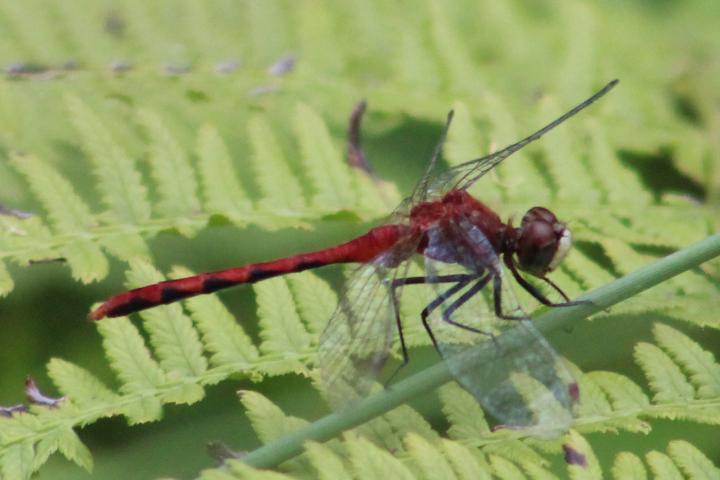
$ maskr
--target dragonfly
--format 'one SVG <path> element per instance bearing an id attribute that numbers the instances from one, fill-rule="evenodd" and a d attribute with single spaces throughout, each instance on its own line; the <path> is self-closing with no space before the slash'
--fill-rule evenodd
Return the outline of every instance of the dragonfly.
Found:
<path id="1" fill-rule="evenodd" d="M 572 421 L 572 410 L 579 397 L 579 387 L 570 369 L 534 326 L 512 290 L 513 281 L 543 305 L 554 307 L 577 306 L 548 276 L 570 252 L 572 241 L 570 230 L 549 210 L 540 206 L 527 210 L 518 226 L 502 221 L 499 215 L 467 191 L 479 179 L 505 159 L 541 137 L 605 95 L 619 82 L 615 79 L 582 102 L 532 134 L 500 150 L 439 172 L 435 172 L 453 116 L 451 111 L 427 167 L 410 196 L 397 207 L 386 222 L 345 243 L 318 250 L 268 261 L 166 281 L 123 292 L 108 299 L 89 314 L 92 320 L 121 316 L 202 294 L 332 264 L 360 263 L 348 279 L 342 297 L 319 339 L 317 363 L 328 400 L 335 408 L 343 408 L 370 392 L 391 355 L 393 341 L 397 333 L 402 359 L 395 373 L 410 361 L 400 310 L 401 294 L 411 286 L 426 303 L 420 314 L 422 326 L 458 383 L 474 396 L 502 426 L 527 430 L 534 435 L 552 437 L 566 430 Z M 562 302 L 552 302 L 525 274 L 543 282 L 563 298 Z M 416 259 L 424 263 L 423 275 L 410 275 L 410 266 Z M 485 348 L 484 354 L 473 354 Z"/>

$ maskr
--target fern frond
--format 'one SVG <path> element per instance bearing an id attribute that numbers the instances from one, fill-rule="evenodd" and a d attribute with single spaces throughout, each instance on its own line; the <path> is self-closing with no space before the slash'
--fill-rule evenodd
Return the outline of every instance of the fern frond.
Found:
<path id="1" fill-rule="evenodd" d="M 372 113 L 367 147 L 376 168 L 409 188 L 432 132 L 451 103 L 460 106 L 447 151 L 452 164 L 471 159 L 512 142 L 610 78 L 621 77 L 622 85 L 610 97 L 506 162 L 473 190 L 505 219 L 537 203 L 549 207 L 569 226 L 580 247 L 553 277 L 574 296 L 612 282 L 666 252 L 679 249 L 719 229 L 716 207 L 720 194 L 717 158 L 717 69 L 706 61 L 717 44 L 716 23 L 705 5 L 626 5 L 619 16 L 615 4 L 537 5 L 496 1 L 404 3 L 372 2 L 198 2 L 174 1 L 171 16 L 160 3 L 129 1 L 110 8 L 102 2 L 0 2 L 2 77 L 0 81 L 0 204 L 34 212 L 32 218 L 18 219 L 0 212 L 0 295 L 20 284 L 37 326 L 61 311 L 49 299 L 43 269 L 26 267 L 35 261 L 64 257 L 73 278 L 85 283 L 106 278 L 113 257 L 132 264 L 138 278 L 160 278 L 149 264 L 159 232 L 212 235 L 220 225 L 269 230 L 344 226 L 336 220 L 374 220 L 390 212 L 399 197 L 394 185 L 348 167 L 339 148 L 349 106 L 360 97 L 368 98 Z M 34 406 L 29 413 L 0 419 L 0 477 L 29 477 L 55 450 L 89 469 L 91 459 L 72 429 L 111 415 L 125 415 L 131 423 L 157 419 L 166 403 L 192 403 L 203 397 L 206 386 L 234 377 L 257 379 L 283 372 L 307 373 L 313 362 L 317 336 L 337 299 L 334 291 L 317 277 L 298 275 L 259 289 L 261 342 L 253 342 L 240 325 L 255 319 L 245 314 L 239 323 L 215 296 L 185 301 L 188 312 L 172 307 L 147 313 L 137 326 L 123 319 L 99 326 L 116 385 L 79 366 L 53 358 L 48 366 L 50 377 L 68 400 L 55 410 Z M 353 444 L 354 463 L 341 460 L 350 447 L 332 445 L 339 459 L 320 461 L 323 446 L 289 472 L 306 478 L 325 467 L 361 479 L 361 472 L 418 476 L 447 472 L 463 479 L 487 476 L 549 477 L 544 455 L 558 450 L 558 443 L 541 444 L 506 432 L 490 433 L 472 400 L 445 389 L 441 394 L 452 440 L 446 440 L 414 411 L 382 404 L 344 443 Z M 658 322 L 653 342 L 637 345 L 636 359 L 650 382 L 649 390 L 616 373 L 593 372 L 583 378 L 578 432 L 646 432 L 654 418 L 687 419 L 714 425 L 718 416 L 718 364 L 710 351 Z M 720 321 L 711 315 L 720 285 L 717 266 L 709 266 L 665 283 L 611 311 L 717 329 Z M 642 460 L 668 475 L 718 476 L 703 455 L 674 442 L 671 450 Z M 29 316 L 15 313 L 15 298 L 2 305 L 6 345 L 13 343 Z M 287 478 L 234 462 L 227 470 L 206 472 L 208 478 L 250 477 Z M 293 72 L 282 76 L 267 75 L 266 67 L 288 53 L 298 60 Z M 603 307 L 648 286 L 647 278 L 630 277 Z M 409 322 L 409 344 L 428 345 L 420 322 Z M 637 457 L 619 456 L 618 472 L 639 472 Z M 443 383 L 446 377 L 430 369 L 424 389 Z M 402 312 L 416 312 L 424 306 L 405 294 Z M 8 362 L 8 378 L 34 369 Z M 548 318 L 551 327 L 571 319 L 560 313 Z M 656 45 L 637 68 L 637 55 Z M 573 469 L 578 479 L 599 473 Z M 675 31 L 693 30 L 678 44 Z M 462 408 L 479 416 L 462 420 Z M 123 60 L 133 68 L 120 72 Z"/>
<path id="2" fill-rule="evenodd" d="M 122 413 L 133 423 L 155 420 L 161 415 L 162 403 L 193 403 L 203 397 L 205 385 L 217 382 L 236 372 L 250 376 L 305 370 L 314 357 L 310 345 L 318 330 L 309 316 L 330 312 L 336 300 L 330 289 L 310 273 L 306 272 L 287 278 L 273 279 L 255 286 L 258 297 L 262 344 L 257 350 L 214 297 L 196 297 L 188 302 L 197 326 L 193 326 L 177 304 L 161 307 L 141 314 L 155 359 L 136 328 L 125 318 L 103 320 L 98 325 L 110 363 L 121 382 L 118 394 L 110 391 L 89 373 L 70 364 L 56 360 L 48 366 L 51 376 L 68 398 L 67 406 L 56 411 L 64 420 L 61 426 L 86 424 L 102 416 Z M 641 417 L 688 418 L 710 424 L 720 406 L 720 398 L 711 396 L 711 387 L 717 365 L 711 357 L 678 332 L 659 326 L 656 331 L 660 347 L 638 344 L 638 361 L 648 374 L 655 396 L 652 404 L 638 387 L 623 376 L 601 372 L 582 377 L 578 428 L 587 431 L 615 429 L 647 431 Z M 542 457 L 532 444 L 523 442 L 523 433 L 507 431 L 490 432 L 474 399 L 457 387 L 447 386 L 441 394 L 453 438 L 483 449 L 491 456 L 489 463 L 499 470 L 514 470 L 506 456 L 529 465 L 543 465 Z M 407 407 L 389 411 L 405 397 L 448 380 L 449 374 L 442 363 L 422 374 L 423 379 L 413 387 L 408 383 L 363 402 L 372 408 L 366 412 L 360 404 L 350 413 L 356 421 L 382 413 L 386 416 L 362 426 L 360 430 L 393 449 L 399 448 L 405 436 L 410 433 L 426 440 L 414 440 L 417 449 L 427 448 L 424 442 L 437 443 L 438 436 L 423 419 Z M 300 441 L 313 425 L 302 428 L 301 420 L 290 420 L 256 394 L 246 393 L 242 399 L 251 417 L 269 440 L 285 433 Z M 145 262 L 135 260 L 129 274 L 130 286 L 161 280 L 159 274 Z M 38 436 L 31 430 L 3 447 L 18 458 L 26 454 L 15 446 Z M 597 308 L 619 298 L 612 288 L 606 288 L 604 292 L 593 298 Z M 685 268 L 708 253 L 699 248 L 682 253 Z M 652 267 L 668 275 L 674 267 L 672 257 Z M 315 303 L 309 304 L 303 293 L 308 286 L 316 289 Z M 32 443 L 56 436 L 56 429 L 44 429 L 46 433 Z M 329 423 L 322 427 L 325 435 L 341 429 Z M 617 292 L 631 295 L 622 280 L 617 282 Z M 47 411 L 32 421 L 39 425 L 48 415 Z M 696 400 L 694 382 L 705 394 Z M 555 309 L 547 317 L 567 315 Z M 467 424 L 468 417 L 476 419 L 476 425 Z M 685 378 L 682 368 L 690 372 L 690 379 Z M 676 385 L 685 385 L 679 396 Z M 390 404 L 383 397 L 397 397 Z M 312 278 L 306 285 L 300 277 Z M 175 274 L 188 273 L 177 268 Z M 259 461 L 251 455 L 247 461 Z M 205 352 L 212 356 L 209 364 Z"/>
<path id="3" fill-rule="evenodd" d="M 173 136 L 159 114 L 148 109 L 140 109 L 135 115 L 149 138 L 149 165 L 159 198 L 148 196 L 149 187 L 138 169 L 136 160 L 118 142 L 103 120 L 89 104 L 77 97 L 67 96 L 66 102 L 70 117 L 80 136 L 98 182 L 97 186 L 106 208 L 103 212 L 92 211 L 88 205 L 95 203 L 93 199 L 85 200 L 75 192 L 68 180 L 46 162 L 33 155 L 14 155 L 11 163 L 28 181 L 32 190 L 44 206 L 53 230 L 48 230 L 39 219 L 2 218 L 9 225 L 0 239 L 0 257 L 22 262 L 59 257 L 66 258 L 74 276 L 84 282 L 100 280 L 108 274 L 108 263 L 104 251 L 125 260 L 149 257 L 146 241 L 160 231 L 174 230 L 191 236 L 209 224 L 213 215 L 221 215 L 239 226 L 251 223 L 270 228 L 306 226 L 306 221 L 339 211 L 352 213 L 357 217 L 370 218 L 386 212 L 387 206 L 376 198 L 385 198 L 391 190 L 368 181 L 364 173 L 350 170 L 342 157 L 334 148 L 326 126 L 316 112 L 306 106 L 298 106 L 296 136 L 308 174 L 318 189 L 311 208 L 306 207 L 305 193 L 281 154 L 268 123 L 256 116 L 249 124 L 250 139 L 255 151 L 252 160 L 261 195 L 257 202 L 260 209 L 253 209 L 245 189 L 235 177 L 233 162 L 223 140 L 214 127 L 206 126 L 200 130 L 197 142 L 199 180 L 190 159 L 191 155 Z M 0 291 L 11 289 L 13 284 L 5 269 L 0 268 Z M 202 202 L 198 194 L 199 182 L 203 191 Z"/>
<path id="4" fill-rule="evenodd" d="M 303 439 L 327 439 L 343 430 L 357 425 L 402 403 L 402 399 L 409 399 L 417 392 L 436 387 L 450 380 L 450 373 L 443 364 L 439 364 L 414 377 L 399 383 L 396 390 L 371 397 L 358 403 L 353 410 L 334 417 L 326 422 L 318 422 L 293 434 L 292 438 L 264 447 L 245 459 L 249 462 L 263 462 L 259 466 L 272 465 L 297 453 Z M 534 322 L 541 328 L 547 325 L 560 326 L 563 321 L 570 322 L 573 314 L 584 310 L 586 314 L 630 296 L 653 284 L 680 272 L 687 267 L 712 256 L 714 251 L 720 247 L 720 237 L 713 236 L 689 249 L 670 256 L 586 296 L 592 303 L 573 309 L 554 309 Z M 672 412 L 674 407 L 666 408 L 662 407 L 655 411 L 631 411 L 606 414 L 612 408 L 608 405 L 600 409 L 589 409 L 592 413 L 588 420 L 579 419 L 577 424 L 585 424 L 590 429 L 601 429 L 620 426 L 625 428 L 637 430 L 644 427 L 635 420 L 640 415 L 678 415 Z M 485 361 L 492 361 L 492 350 L 484 351 L 479 348 L 473 361 L 483 362 L 483 354 L 489 355 Z M 692 417 L 697 418 L 706 408 L 711 411 L 717 408 L 717 404 L 707 406 L 696 405 Z M 632 418 L 628 423 L 618 420 L 626 416 Z M 632 388 L 630 398 L 637 397 L 637 392 Z M 621 388 L 613 389 L 613 395 L 619 395 Z M 587 401 L 580 407 L 588 409 Z M 594 398 L 601 399 L 596 393 Z M 620 404 L 627 404 L 628 399 Z"/>
<path id="5" fill-rule="evenodd" d="M 124 318 L 107 319 L 98 324 L 108 356 L 121 384 L 118 394 L 107 388 L 87 371 L 66 362 L 54 359 L 49 366 L 50 375 L 67 399 L 58 409 L 36 407 L 32 413 L 1 420 L 1 455 L 8 456 L 9 468 L 16 462 L 32 472 L 55 450 L 89 468 L 89 455 L 69 426 L 86 424 L 104 416 L 123 414 L 133 423 L 156 420 L 160 415 L 164 403 L 192 403 L 203 397 L 204 387 L 236 372 L 272 374 L 278 370 L 278 353 L 262 353 L 252 362 L 241 356 L 212 356 L 219 366 L 209 368 L 200 339 L 211 339 L 210 335 L 197 333 L 177 307 L 166 306 L 155 310 L 167 326 L 154 323 L 152 316 L 143 315 L 156 361 L 135 327 Z M 424 419 L 407 406 L 385 411 L 383 417 L 361 426 L 355 432 L 368 440 L 346 437 L 345 444 L 351 457 L 357 454 L 357 442 L 371 445 L 369 438 L 393 452 L 406 452 L 417 470 L 425 474 L 454 471 L 457 461 L 446 457 L 451 454 L 464 456 L 464 448 L 477 449 L 487 456 L 487 463 L 470 464 L 470 470 L 488 467 L 498 476 L 513 478 L 524 472 L 536 477 L 546 476 L 544 455 L 560 448 L 525 438 L 524 433 L 508 430 L 490 431 L 474 398 L 455 384 L 442 388 L 443 410 L 449 419 L 451 440 L 442 440 Z M 648 430 L 641 418 L 687 418 L 711 424 L 720 408 L 720 397 L 705 393 L 702 398 L 692 398 L 693 389 L 683 397 L 664 394 L 668 389 L 668 378 L 684 374 L 680 368 L 666 373 L 676 360 L 669 355 L 665 364 L 659 364 L 657 358 L 638 355 L 638 362 L 648 371 L 647 362 L 665 369 L 649 375 L 656 400 L 650 402 L 637 385 L 621 375 L 595 371 L 580 380 L 581 402 L 578 408 L 577 428 L 585 432 L 619 429 L 636 432 Z M 254 392 L 243 392 L 241 399 L 254 427 L 262 441 L 287 443 L 286 437 L 303 438 L 302 432 L 315 427 L 304 420 L 287 416 L 267 399 Z M 661 347 L 652 347 L 661 352 L 676 349 L 678 345 L 692 353 L 691 361 L 679 356 L 677 360 L 690 375 L 686 385 L 697 384 L 698 389 L 711 383 L 711 377 L 698 372 L 713 372 L 717 364 L 692 341 L 666 326 L 657 326 L 654 331 Z M 594 476 L 598 467 L 585 440 L 575 432 L 564 439 L 564 446 L 572 471 L 582 467 L 578 474 Z M 158 280 L 158 274 L 143 262 L 136 262 L 129 276 L 131 282 Z M 279 304 L 295 305 L 285 280 L 281 278 L 268 294 Z M 312 354 L 285 357 L 283 370 L 304 369 L 312 360 Z M 309 471 L 313 460 L 309 457 L 285 464 L 296 474 Z M 637 461 L 624 459 L 615 466 L 620 471 L 637 468 Z M 384 392 L 380 397 L 407 395 L 405 382 L 395 390 Z M 274 310 L 265 311 L 260 299 L 259 312 L 270 319 L 276 314 Z M 297 326 L 303 324 L 297 311 L 287 310 Z M 204 306 L 195 305 L 194 315 L 205 315 Z M 248 462 L 260 461 L 254 454 L 246 457 Z M 18 445 L 31 445 L 32 455 Z M 353 415 L 360 414 L 364 406 L 358 404 Z M 387 468 L 402 468 L 389 461 Z M 637 350 L 644 351 L 649 348 L 640 343 Z M 224 361 L 237 361 L 230 369 Z M 440 363 L 435 369 L 441 373 L 445 366 Z M 468 419 L 476 419 L 476 425 L 468 424 Z M 410 396 L 419 390 L 410 387 Z M 460 441 L 464 447 L 449 444 Z M 380 450 L 369 449 L 373 456 Z M 359 464 L 350 462 L 357 471 Z"/>
<path id="6" fill-rule="evenodd" d="M 297 470 L 286 463 L 294 478 L 316 473 L 321 478 L 377 478 L 380 469 L 387 475 L 391 472 L 402 477 L 408 474 L 413 478 L 442 478 L 481 479 L 486 478 L 529 479 L 557 479 L 555 473 L 535 459 L 516 455 L 514 451 L 501 448 L 489 450 L 487 446 L 472 445 L 465 441 L 446 439 L 429 439 L 413 430 L 403 432 L 398 449 L 390 450 L 381 448 L 358 429 L 345 434 L 342 440 L 325 445 L 310 442 L 305 445 L 305 452 L 296 460 L 304 465 L 302 470 Z M 649 451 L 644 458 L 649 469 L 659 478 L 681 478 L 680 469 L 691 478 L 713 478 L 719 471 L 706 456 L 686 441 L 673 441 L 668 444 L 667 454 L 656 451 Z M 571 478 L 594 479 L 603 478 L 603 470 L 589 441 L 575 430 L 563 436 L 563 451 L 566 475 Z M 262 438 L 270 437 L 287 428 L 289 419 L 267 399 L 254 393 L 246 399 L 244 392 L 242 397 L 258 436 Z M 647 477 L 646 463 L 635 453 L 619 451 L 608 473 L 618 479 Z M 246 464 L 238 471 L 241 460 L 229 460 L 227 465 L 231 471 L 242 472 L 243 478 L 253 478 L 256 473 L 262 475 L 259 470 L 254 470 Z M 221 470 L 206 470 L 202 475 L 210 475 Z"/>

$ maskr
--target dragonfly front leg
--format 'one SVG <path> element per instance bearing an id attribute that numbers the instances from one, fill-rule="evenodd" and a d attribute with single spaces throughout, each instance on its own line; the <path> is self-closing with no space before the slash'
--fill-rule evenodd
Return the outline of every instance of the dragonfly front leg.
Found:
<path id="1" fill-rule="evenodd" d="M 521 286 L 525 290 L 529 293 L 536 299 L 544 305 L 552 307 L 566 307 L 592 303 L 588 301 L 571 301 L 565 293 L 552 281 L 545 277 L 539 277 L 544 281 L 550 285 L 554 289 L 562 296 L 565 302 L 561 303 L 555 303 L 550 300 L 534 286 L 527 281 L 519 272 L 511 256 L 506 253 L 503 257 L 504 262 L 510 270 L 514 278 Z"/>

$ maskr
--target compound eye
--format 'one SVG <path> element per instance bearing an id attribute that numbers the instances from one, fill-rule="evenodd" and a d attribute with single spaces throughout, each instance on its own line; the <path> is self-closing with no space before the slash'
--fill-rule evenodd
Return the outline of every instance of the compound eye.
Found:
<path id="1" fill-rule="evenodd" d="M 521 269 L 536 276 L 543 276 L 546 272 L 550 270 L 550 266 L 556 255 L 559 243 L 558 238 L 553 228 L 553 224 L 547 222 L 542 219 L 526 222 L 524 217 L 516 247 L 518 262 Z"/>
<path id="2" fill-rule="evenodd" d="M 543 207 L 534 207 L 529 209 L 523 217 L 521 226 L 524 227 L 529 224 L 532 224 L 536 222 L 542 222 L 546 223 L 550 225 L 559 224 L 554 214 L 549 210 Z"/>

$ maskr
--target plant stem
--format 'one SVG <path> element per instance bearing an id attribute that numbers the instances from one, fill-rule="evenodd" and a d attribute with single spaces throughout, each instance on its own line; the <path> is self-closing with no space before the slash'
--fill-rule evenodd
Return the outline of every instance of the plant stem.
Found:
<path id="1" fill-rule="evenodd" d="M 357 426 L 387 412 L 411 399 L 454 380 L 444 361 L 439 363 L 354 404 L 348 409 L 328 415 L 301 429 L 253 451 L 242 458 L 245 463 L 258 468 L 271 468 L 303 452 L 303 442 L 310 440 L 323 442 L 335 437 L 343 431 Z M 538 329 L 545 332 L 554 330 L 587 317 L 635 295 L 719 255 L 720 251 L 720 234 L 715 234 L 682 250 L 661 259 L 643 268 L 580 297 L 592 303 L 564 308 L 555 308 L 532 321 Z M 479 346 L 477 352 L 472 353 L 473 362 L 481 362 L 486 355 L 488 361 L 493 353 L 490 348 Z M 512 336 L 512 328 L 498 338 L 507 335 Z M 492 345 L 491 341 L 484 345 Z"/>

